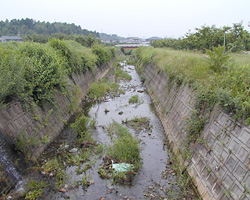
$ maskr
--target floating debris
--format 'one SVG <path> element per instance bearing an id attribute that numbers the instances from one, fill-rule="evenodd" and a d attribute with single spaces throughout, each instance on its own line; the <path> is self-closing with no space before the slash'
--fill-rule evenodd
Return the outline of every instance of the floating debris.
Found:
<path id="1" fill-rule="evenodd" d="M 134 167 L 132 164 L 124 163 L 113 163 L 112 166 L 113 169 L 118 172 L 125 172 L 132 171 Z"/>
<path id="2" fill-rule="evenodd" d="M 77 153 L 78 151 L 78 149 L 76 148 L 72 148 L 72 149 L 68 151 L 71 153 Z"/>

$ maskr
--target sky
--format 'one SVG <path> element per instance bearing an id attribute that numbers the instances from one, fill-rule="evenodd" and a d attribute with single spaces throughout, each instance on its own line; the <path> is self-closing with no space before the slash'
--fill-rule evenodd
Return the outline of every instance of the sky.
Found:
<path id="1" fill-rule="evenodd" d="M 60 22 L 74 23 L 84 29 L 111 34 L 116 34 L 123 37 L 133 37 L 148 38 L 153 36 L 178 38 L 183 36 L 189 31 L 194 32 L 195 28 L 199 28 L 204 25 L 209 26 L 214 25 L 219 28 L 225 26 L 231 26 L 235 23 L 243 22 L 243 26 L 250 32 L 250 27 L 248 26 L 250 22 L 250 0 L 1 0 L 0 15 L 0 20 L 11 19 L 31 18 L 37 21 Z"/>

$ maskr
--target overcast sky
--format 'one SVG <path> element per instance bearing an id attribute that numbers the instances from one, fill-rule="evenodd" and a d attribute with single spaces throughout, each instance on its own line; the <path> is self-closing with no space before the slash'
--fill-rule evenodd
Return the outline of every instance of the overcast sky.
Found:
<path id="1" fill-rule="evenodd" d="M 250 0 L 1 0 L 0 15 L 0 20 L 11 19 L 31 18 L 36 20 L 54 22 L 61 22 L 74 23 L 81 26 L 84 29 L 127 37 L 137 36 L 135 37 L 147 38 L 152 36 L 167 37 L 181 37 L 190 30 L 193 32 L 195 28 L 204 25 L 222 27 L 227 25 L 232 26 L 233 23 L 238 23 L 242 21 L 246 30 L 250 31 L 248 25 L 250 21 Z"/>

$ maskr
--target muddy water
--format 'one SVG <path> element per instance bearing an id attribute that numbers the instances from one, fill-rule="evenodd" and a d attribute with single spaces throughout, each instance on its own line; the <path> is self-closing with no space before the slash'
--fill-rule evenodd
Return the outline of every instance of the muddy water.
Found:
<path id="1" fill-rule="evenodd" d="M 103 199 L 107 200 L 120 199 L 131 199 L 135 200 L 140 199 L 167 199 L 166 191 L 177 186 L 173 184 L 176 176 L 172 175 L 168 176 L 168 179 L 163 179 L 162 174 L 166 169 L 166 164 L 168 160 L 168 151 L 167 147 L 164 143 L 165 139 L 163 128 L 159 120 L 152 110 L 150 97 L 145 91 L 145 89 L 142 85 L 140 78 L 136 72 L 134 66 L 124 64 L 124 70 L 128 72 L 132 77 L 132 81 L 120 81 L 120 87 L 126 92 L 118 97 L 112 98 L 98 104 L 93 105 L 89 111 L 89 116 L 95 119 L 97 127 L 93 134 L 93 138 L 107 146 L 112 142 L 107 132 L 107 127 L 114 121 L 121 123 L 123 121 L 132 119 L 135 117 L 146 117 L 150 119 L 150 124 L 152 127 L 151 132 L 147 131 L 143 131 L 139 133 L 135 133 L 133 129 L 129 129 L 131 133 L 139 139 L 141 152 L 140 153 L 142 160 L 142 166 L 138 173 L 134 178 L 131 185 L 127 186 L 126 185 L 112 184 L 112 181 L 107 179 L 101 179 L 98 173 L 98 169 L 103 165 L 103 157 L 92 157 L 92 161 L 95 163 L 92 168 L 87 171 L 86 174 L 88 178 L 93 184 L 86 188 L 79 186 L 68 189 L 66 193 L 63 193 L 59 191 L 52 191 L 47 194 L 47 199 L 75 199 L 98 200 Z M 67 168 L 66 173 L 68 178 L 66 188 L 83 179 L 83 175 L 76 175 L 77 166 L 71 166 Z M 134 95 L 138 95 L 141 103 L 137 104 L 129 104 L 129 98 Z"/>

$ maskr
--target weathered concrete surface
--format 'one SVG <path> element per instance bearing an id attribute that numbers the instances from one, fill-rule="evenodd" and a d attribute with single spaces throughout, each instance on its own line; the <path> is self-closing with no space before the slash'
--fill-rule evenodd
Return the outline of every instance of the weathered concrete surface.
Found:
<path id="1" fill-rule="evenodd" d="M 250 200 L 250 148 L 250 126 L 245 126 L 239 122 L 235 122 L 231 117 L 216 107 L 211 114 L 210 121 L 206 124 L 201 136 L 203 143 L 196 143 L 191 146 L 193 150 L 190 162 L 184 162 L 182 155 L 180 153 L 185 145 L 187 136 L 185 130 L 185 121 L 191 115 L 194 108 L 194 94 L 190 88 L 186 85 L 180 87 L 168 85 L 168 76 L 164 73 L 159 73 L 154 65 L 147 65 L 144 71 L 145 84 L 155 105 L 158 114 L 164 127 L 167 136 L 174 152 L 179 157 L 183 164 L 187 165 L 187 170 L 203 199 L 209 200 L 222 199 L 239 199 Z"/>
<path id="2" fill-rule="evenodd" d="M 24 153 L 30 158 L 35 158 L 39 156 L 50 143 L 62 130 L 67 122 L 74 113 L 69 110 L 72 99 L 69 93 L 66 96 L 55 94 L 55 96 L 57 107 L 50 105 L 45 106 L 44 110 L 37 106 L 33 107 L 30 111 L 25 111 L 22 107 L 21 103 L 17 102 L 13 102 L 4 109 L 0 110 L 0 132 L 3 136 L 8 142 L 16 145 L 17 139 L 18 137 L 23 136 L 24 140 L 23 143 L 31 143 L 27 145 Z M 70 90 L 74 91 L 74 86 L 77 85 L 81 90 L 81 92 L 79 100 L 83 98 L 86 94 L 88 90 L 89 85 L 95 81 L 102 77 L 108 72 L 109 66 L 103 66 L 96 69 L 94 74 L 89 71 L 84 74 L 75 74 L 69 82 L 69 86 Z"/>

